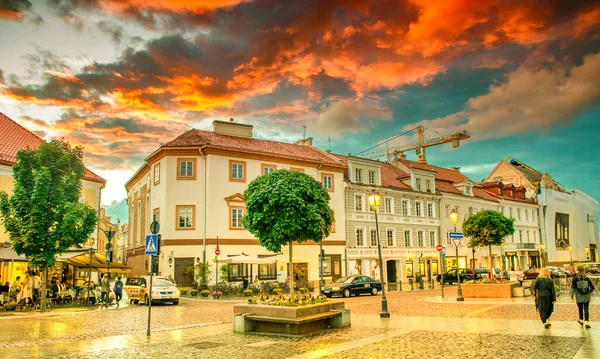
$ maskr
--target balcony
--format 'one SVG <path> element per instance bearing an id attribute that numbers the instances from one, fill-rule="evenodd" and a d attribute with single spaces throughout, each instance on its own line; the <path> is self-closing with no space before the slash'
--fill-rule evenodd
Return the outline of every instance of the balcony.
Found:
<path id="1" fill-rule="evenodd" d="M 535 249 L 537 248 L 537 244 L 535 243 L 517 243 L 517 249 Z"/>

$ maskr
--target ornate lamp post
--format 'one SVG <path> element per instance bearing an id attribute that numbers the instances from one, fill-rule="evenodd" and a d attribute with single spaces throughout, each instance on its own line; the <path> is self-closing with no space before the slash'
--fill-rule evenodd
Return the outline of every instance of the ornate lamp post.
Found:
<path id="1" fill-rule="evenodd" d="M 472 248 L 472 253 L 473 257 L 472 264 L 472 268 L 475 268 L 475 255 L 476 249 L 474 248 Z"/>
<path id="2" fill-rule="evenodd" d="M 456 251 L 457 281 L 458 288 L 457 289 L 457 301 L 464 301 L 464 299 L 462 293 L 460 274 L 459 267 L 458 245 L 460 241 L 455 239 L 454 242 Z M 454 209 L 453 208 L 450 214 L 450 218 L 454 226 L 454 232 L 456 232 L 456 223 L 458 219 L 458 214 L 456 210 Z"/>
<path id="3" fill-rule="evenodd" d="M 573 267 L 572 251 L 572 246 L 570 245 L 569 244 L 568 249 L 570 253 L 570 265 L 572 269 Z"/>
<path id="4" fill-rule="evenodd" d="M 106 256 L 107 260 L 106 260 L 108 268 L 107 269 L 107 274 L 109 281 L 110 279 L 110 264 L 113 260 L 113 252 L 112 248 L 113 248 L 111 241 L 115 234 L 115 231 L 111 228 L 110 227 L 108 231 L 107 231 L 103 229 L 102 230 L 105 234 L 108 242 L 105 247 L 106 251 Z"/>
<path id="5" fill-rule="evenodd" d="M 380 203 L 380 195 L 377 193 L 372 193 L 368 198 L 371 209 L 374 211 L 375 215 L 377 238 L 377 243 L 379 262 L 379 267 L 380 277 L 382 285 L 382 309 L 380 315 L 381 318 L 389 318 L 390 314 L 387 308 L 387 300 L 385 292 L 385 286 L 383 270 L 383 265 L 381 249 L 380 237 L 378 221 L 378 210 Z"/>
<path id="6" fill-rule="evenodd" d="M 586 261 L 589 261 L 589 247 L 585 247 L 586 259 Z"/>
<path id="7" fill-rule="evenodd" d="M 541 243 L 540 247 L 541 249 L 541 267 L 544 267 L 544 256 L 545 244 Z"/>

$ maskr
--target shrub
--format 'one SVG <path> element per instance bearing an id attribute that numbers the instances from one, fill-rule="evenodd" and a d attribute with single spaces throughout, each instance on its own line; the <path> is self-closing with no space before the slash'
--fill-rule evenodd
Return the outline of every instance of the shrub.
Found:
<path id="1" fill-rule="evenodd" d="M 197 296 L 198 292 L 198 291 L 194 289 L 195 290 L 191 290 L 190 293 L 192 296 Z"/>
<path id="2" fill-rule="evenodd" d="M 210 293 L 210 291 L 208 290 L 203 290 L 199 293 L 204 297 L 207 297 Z"/>
<path id="3" fill-rule="evenodd" d="M 278 295 L 282 293 L 282 289 L 280 288 L 273 288 L 272 292 L 274 293 L 272 294 Z"/>
<path id="4" fill-rule="evenodd" d="M 299 291 L 303 294 L 307 293 L 308 291 L 308 289 L 306 288 L 300 288 Z"/>
<path id="5" fill-rule="evenodd" d="M 186 295 L 188 291 L 187 289 L 180 289 L 180 294 L 182 295 Z"/>
<path id="6" fill-rule="evenodd" d="M 245 289 L 247 290 L 243 290 L 245 291 L 243 292 L 245 296 L 249 296 L 253 294 L 254 293 L 253 290 L 249 289 Z"/>

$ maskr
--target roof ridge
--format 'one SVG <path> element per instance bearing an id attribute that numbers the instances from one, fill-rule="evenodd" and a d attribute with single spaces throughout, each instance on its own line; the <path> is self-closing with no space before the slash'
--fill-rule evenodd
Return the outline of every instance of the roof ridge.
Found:
<path id="1" fill-rule="evenodd" d="M 0 112 L 0 117 L 2 117 L 10 121 L 15 124 L 30 135 L 31 135 L 36 138 L 43 142 L 47 142 L 45 140 L 26 128 L 20 124 L 16 121 L 9 117 L 4 114 L 5 113 Z"/>

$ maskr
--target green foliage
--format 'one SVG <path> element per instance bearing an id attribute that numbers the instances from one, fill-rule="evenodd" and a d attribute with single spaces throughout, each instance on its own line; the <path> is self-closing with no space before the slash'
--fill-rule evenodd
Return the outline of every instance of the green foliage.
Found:
<path id="1" fill-rule="evenodd" d="M 208 285 L 208 279 L 211 272 L 209 263 L 200 262 L 194 266 L 188 267 L 187 272 L 189 275 L 193 275 L 194 281 L 200 286 L 204 288 Z"/>
<path id="2" fill-rule="evenodd" d="M 514 233 L 514 219 L 508 218 L 496 211 L 489 210 L 485 210 L 469 217 L 464 223 L 462 227 L 464 235 L 471 238 L 470 247 L 500 246 L 504 242 L 506 237 Z"/>
<path id="3" fill-rule="evenodd" d="M 12 247 L 18 254 L 24 254 L 34 267 L 53 266 L 56 262 L 56 256 L 65 252 L 70 248 L 78 244 L 83 244 L 94 230 L 97 219 L 96 211 L 86 203 L 80 202 L 81 182 L 85 173 L 85 168 L 82 160 L 83 154 L 81 147 L 71 147 L 67 142 L 55 140 L 49 143 L 42 143 L 37 150 L 25 149 L 17 152 L 17 162 L 13 167 L 14 186 L 12 196 L 0 191 L 0 219 L 9 235 Z"/>
<path id="4" fill-rule="evenodd" d="M 191 290 L 190 293 L 192 296 L 197 296 L 198 292 L 198 291 L 194 289 L 195 290 Z"/>
<path id="5" fill-rule="evenodd" d="M 287 244 L 291 241 L 302 242 L 310 240 L 318 242 L 330 234 L 334 218 L 334 212 L 329 206 L 330 196 L 321 184 L 310 176 L 300 172 L 282 169 L 257 178 L 250 183 L 244 194 L 246 206 L 246 214 L 243 219 L 244 228 L 258 238 L 261 246 L 272 252 L 280 252 L 282 246 Z"/>
<path id="6" fill-rule="evenodd" d="M 224 264 L 220 266 L 220 282 L 227 283 L 228 279 L 228 275 L 229 271 L 228 266 L 227 264 Z"/>

